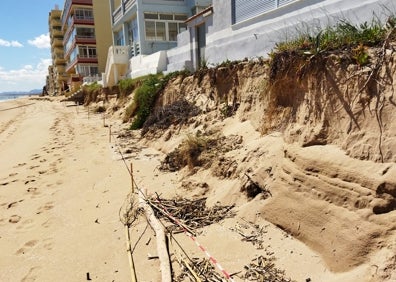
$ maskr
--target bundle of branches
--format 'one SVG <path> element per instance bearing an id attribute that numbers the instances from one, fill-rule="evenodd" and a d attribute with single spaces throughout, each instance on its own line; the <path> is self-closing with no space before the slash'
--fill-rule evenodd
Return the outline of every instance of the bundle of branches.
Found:
<path id="1" fill-rule="evenodd" d="M 252 260 L 252 262 L 244 267 L 246 272 L 244 273 L 243 278 L 247 281 L 261 281 L 282 282 L 292 282 L 291 279 L 285 277 L 285 272 L 275 267 L 274 261 L 274 257 L 267 258 L 263 256 L 260 256 Z"/>
<path id="2" fill-rule="evenodd" d="M 178 100 L 171 104 L 163 107 L 150 114 L 150 115 L 144 124 L 141 134 L 143 136 L 150 131 L 153 132 L 159 129 L 162 130 L 166 129 L 173 125 L 185 124 L 192 117 L 199 115 L 201 111 L 198 107 L 190 103 L 186 99 Z"/>
<path id="3" fill-rule="evenodd" d="M 229 281 L 222 276 L 222 275 L 217 272 L 215 268 L 208 259 L 204 259 L 192 258 L 191 262 L 187 262 L 186 260 L 180 259 L 179 263 L 181 264 L 182 273 L 175 278 L 175 282 L 190 281 L 201 281 L 220 282 L 224 282 Z"/>
<path id="4" fill-rule="evenodd" d="M 168 219 L 175 224 L 169 227 L 169 231 L 183 231 L 186 229 L 193 234 L 193 229 L 204 227 L 220 221 L 226 218 L 233 217 L 235 214 L 231 211 L 234 205 L 226 206 L 215 205 L 209 209 L 206 205 L 206 198 L 194 200 L 179 198 L 167 200 L 168 199 L 161 199 L 158 197 L 149 200 L 149 204 L 153 207 L 157 217 Z M 178 223 L 174 222 L 176 218 L 179 222 Z"/>

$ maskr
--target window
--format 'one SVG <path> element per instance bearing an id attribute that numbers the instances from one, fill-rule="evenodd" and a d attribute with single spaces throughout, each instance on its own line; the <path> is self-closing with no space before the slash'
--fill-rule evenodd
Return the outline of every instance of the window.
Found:
<path id="1" fill-rule="evenodd" d="M 175 14 L 168 14 L 148 13 L 144 13 L 145 25 L 145 30 L 146 40 L 151 41 L 177 41 L 177 34 L 185 30 L 186 30 L 186 24 L 183 22 L 187 19 L 187 15 Z"/>
<path id="2" fill-rule="evenodd" d="M 79 64 L 81 65 L 77 65 L 76 69 L 77 73 L 83 76 L 93 76 L 98 74 L 98 68 L 97 66 L 87 65 L 83 65 Z"/>
<path id="3" fill-rule="evenodd" d="M 139 33 L 138 29 L 137 18 L 134 18 L 133 20 L 128 23 L 128 39 L 130 44 L 132 44 L 132 42 L 136 42 L 139 41 Z"/>
<path id="4" fill-rule="evenodd" d="M 121 29 L 115 36 L 116 45 L 118 46 L 122 46 L 126 45 L 123 43 L 125 43 L 124 39 L 123 32 Z"/>
<path id="5" fill-rule="evenodd" d="M 78 19 L 91 19 L 95 18 L 93 16 L 93 12 L 92 10 L 84 9 L 79 9 L 75 10 L 75 17 Z"/>
<path id="6" fill-rule="evenodd" d="M 79 57 L 84 58 L 96 58 L 96 47 L 90 46 L 79 46 Z"/>
<path id="7" fill-rule="evenodd" d="M 95 38 L 95 33 L 94 28 L 76 28 L 76 37 L 85 38 Z"/>

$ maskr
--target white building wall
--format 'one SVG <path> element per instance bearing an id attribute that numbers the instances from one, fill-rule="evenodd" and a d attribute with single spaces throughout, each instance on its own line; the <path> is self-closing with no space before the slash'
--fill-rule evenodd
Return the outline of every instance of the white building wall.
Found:
<path id="1" fill-rule="evenodd" d="M 213 0 L 213 24 L 209 26 L 206 42 L 206 60 L 212 64 L 217 64 L 227 60 L 239 60 L 259 56 L 268 57 L 268 53 L 274 48 L 276 42 L 284 41 L 297 36 L 299 32 L 311 31 L 331 25 L 343 19 L 353 23 L 370 22 L 374 19 L 379 19 L 384 22 L 391 14 L 396 15 L 396 0 L 302 0 L 291 3 L 285 6 L 236 24 L 232 24 L 232 1 Z M 189 35 L 187 31 L 180 35 L 181 40 L 176 48 L 168 51 L 168 72 L 178 70 L 177 67 L 183 66 L 183 62 L 194 60 L 195 43 L 186 42 L 186 38 L 194 39 L 193 32 Z"/>

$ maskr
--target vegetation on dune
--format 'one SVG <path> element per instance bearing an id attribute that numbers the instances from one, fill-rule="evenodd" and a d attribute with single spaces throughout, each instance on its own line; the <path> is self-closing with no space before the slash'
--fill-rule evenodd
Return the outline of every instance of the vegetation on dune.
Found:
<path id="1" fill-rule="evenodd" d="M 292 39 L 277 43 L 270 55 L 270 77 L 272 81 L 278 74 L 283 73 L 292 65 L 296 71 L 297 75 L 302 76 L 310 63 L 320 60 L 326 59 L 330 54 L 341 54 L 340 60 L 353 64 L 364 66 L 370 64 L 372 59 L 368 51 L 369 47 L 380 47 L 396 37 L 396 16 L 390 16 L 385 25 L 378 20 L 374 20 L 370 23 L 366 22 L 359 24 L 353 24 L 346 20 L 340 20 L 337 24 L 321 29 L 313 27 L 306 28 L 306 31 L 298 30 L 298 36 Z"/>
<path id="2" fill-rule="evenodd" d="M 384 25 L 379 21 L 373 20 L 371 23 L 365 22 L 361 24 L 353 24 L 346 20 L 342 20 L 334 26 L 331 26 L 324 29 L 315 30 L 299 31 L 299 35 L 296 39 L 288 40 L 276 44 L 275 48 L 272 54 L 287 51 L 301 51 L 301 54 L 310 55 L 325 51 L 330 51 L 338 49 L 346 49 L 351 50 L 357 46 L 362 45 L 370 47 L 379 45 L 385 38 L 388 30 L 394 28 L 396 23 L 396 18 L 392 16 L 388 20 L 386 25 Z"/>
<path id="3" fill-rule="evenodd" d="M 88 105 L 92 102 L 96 101 L 98 96 L 101 94 L 102 89 L 102 85 L 96 82 L 82 86 L 82 90 L 85 94 L 84 104 L 87 105 Z"/>
<path id="4" fill-rule="evenodd" d="M 160 79 L 161 75 L 150 75 L 141 81 L 143 82 L 140 87 L 136 89 L 134 96 L 135 110 L 135 115 L 130 128 L 133 130 L 142 128 L 144 123 L 150 114 L 154 104 L 156 98 L 159 91 L 163 86 Z"/>

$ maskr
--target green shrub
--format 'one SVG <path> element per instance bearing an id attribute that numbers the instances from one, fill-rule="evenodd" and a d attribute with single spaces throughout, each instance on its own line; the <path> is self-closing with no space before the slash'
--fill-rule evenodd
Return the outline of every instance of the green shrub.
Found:
<path id="1" fill-rule="evenodd" d="M 135 92 L 134 100 L 136 104 L 136 114 L 130 128 L 133 130 L 141 128 L 148 117 L 154 104 L 157 94 L 163 86 L 160 79 L 160 75 L 150 75 L 142 81 L 142 84 Z"/>
<path id="2" fill-rule="evenodd" d="M 123 79 L 118 82 L 118 83 L 120 94 L 123 97 L 125 97 L 131 94 L 136 87 L 137 85 L 138 80 L 136 79 L 126 78 L 128 79 Z"/>

